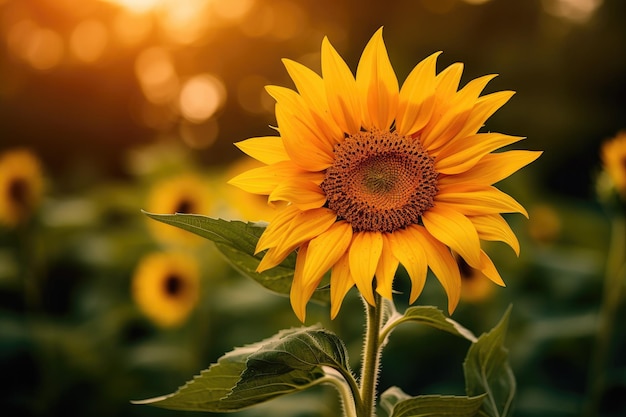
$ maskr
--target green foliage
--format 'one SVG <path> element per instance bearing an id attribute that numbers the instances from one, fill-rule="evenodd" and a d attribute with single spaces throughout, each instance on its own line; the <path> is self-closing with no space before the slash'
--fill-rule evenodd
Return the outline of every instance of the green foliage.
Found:
<path id="1" fill-rule="evenodd" d="M 390 388 L 381 395 L 381 405 L 387 412 L 390 417 L 443 417 L 447 416 L 452 417 L 471 417 L 477 415 L 485 397 L 484 395 L 472 397 L 460 396 L 427 395 L 411 397 L 395 386 Z"/>
<path id="2" fill-rule="evenodd" d="M 473 342 L 477 340 L 473 333 L 455 321 L 450 318 L 445 316 L 443 312 L 435 307 L 431 306 L 414 306 L 407 309 L 403 315 L 399 315 L 395 317 L 391 317 L 385 328 L 389 329 L 381 335 L 385 338 L 386 334 L 398 325 L 405 322 L 414 322 L 424 324 L 466 339 Z"/>
<path id="3" fill-rule="evenodd" d="M 328 366 L 348 373 L 347 353 L 343 342 L 335 335 L 317 326 L 296 329 L 284 330 L 272 337 L 257 343 L 236 349 L 220 358 L 217 362 L 178 390 L 173 394 L 136 402 L 138 404 L 147 404 L 170 409 L 194 411 L 225 412 L 236 411 L 287 394 L 302 390 L 320 382 L 324 375 L 323 366 Z"/>
<path id="4" fill-rule="evenodd" d="M 474 396 L 486 393 L 487 397 L 483 404 L 482 411 L 489 417 L 504 417 L 512 415 L 512 406 L 516 389 L 516 381 L 508 361 L 508 351 L 504 346 L 504 342 L 511 308 L 509 308 L 496 327 L 489 332 L 481 335 L 475 343 L 470 346 L 464 364 L 464 369 L 467 395 Z"/>
<path id="5" fill-rule="evenodd" d="M 146 213 L 150 218 L 191 232 L 214 242 L 219 251 L 223 254 L 233 267 L 244 275 L 253 279 L 266 288 L 279 294 L 288 295 L 290 291 L 295 265 L 295 254 L 291 254 L 278 266 L 261 273 L 255 272 L 262 255 L 255 253 L 256 243 L 265 229 L 264 225 L 255 223 L 217 219 L 195 214 L 179 214 L 167 215 Z M 326 304 L 329 299 L 329 290 L 321 290 L 314 293 L 313 299 Z"/>

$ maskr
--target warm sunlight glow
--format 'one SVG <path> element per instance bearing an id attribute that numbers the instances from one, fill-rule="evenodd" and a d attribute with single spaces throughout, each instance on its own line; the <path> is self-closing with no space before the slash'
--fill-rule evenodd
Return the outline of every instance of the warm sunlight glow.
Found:
<path id="1" fill-rule="evenodd" d="M 238 19 L 245 15 L 252 7 L 254 3 L 254 0 L 222 0 L 220 1 L 214 1 L 213 7 L 217 15 L 221 18 L 231 20 Z"/>
<path id="2" fill-rule="evenodd" d="M 159 11 L 160 21 L 166 33 L 170 39 L 180 44 L 190 44 L 199 39 L 204 32 L 211 26 L 212 22 L 209 9 L 210 3 L 206 0 L 178 0 L 165 2 Z"/>
<path id="3" fill-rule="evenodd" d="M 162 4 L 167 2 L 167 0 L 105 0 L 111 3 L 117 4 L 131 11 L 140 13 L 143 12 L 147 12 L 153 10 L 157 8 Z"/>
<path id="4" fill-rule="evenodd" d="M 546 12 L 552 15 L 577 23 L 584 23 L 588 21 L 594 13 L 602 4 L 604 0 L 543 0 L 543 6 Z"/>
<path id="5" fill-rule="evenodd" d="M 137 57 L 135 64 L 135 71 L 141 87 L 144 94 L 149 101 L 156 104 L 161 104 L 169 102 L 178 93 L 178 78 L 170 55 L 164 48 L 154 47 L 145 50 Z"/>
<path id="6" fill-rule="evenodd" d="M 141 22 L 137 30 L 131 21 L 141 16 L 150 17 L 162 29 L 164 34 L 171 40 L 179 44 L 187 45 L 195 42 L 202 38 L 210 29 L 225 23 L 231 24 L 240 22 L 248 16 L 255 5 L 256 0 L 102 0 L 119 6 L 122 13 L 114 23 L 116 31 L 123 40 L 129 39 L 127 43 L 132 44 L 132 40 L 145 34 L 145 22 Z"/>
<path id="7" fill-rule="evenodd" d="M 125 45 L 130 46 L 136 45 L 143 41 L 149 34 L 153 27 L 153 22 L 150 16 L 146 14 L 140 14 L 127 11 L 120 11 L 113 21 L 113 30 L 118 41 Z"/>
<path id="8" fill-rule="evenodd" d="M 48 70 L 58 65 L 63 57 L 64 49 L 63 39 L 58 33 L 50 29 L 41 27 L 31 20 L 26 19 L 18 22 L 10 28 L 7 38 L 7 41 L 10 49 L 14 54 L 28 63 L 34 68 L 40 70 Z"/>
<path id="9" fill-rule="evenodd" d="M 80 60 L 89 63 L 94 62 L 99 59 L 105 49 L 108 42 L 108 31 L 106 27 L 102 22 L 95 20 L 84 20 L 73 31 L 70 38 L 70 51 Z"/>
<path id="10" fill-rule="evenodd" d="M 209 74 L 202 74 L 193 77 L 186 81 L 181 90 L 179 100 L 180 111 L 183 117 L 190 121 L 198 123 L 202 122 L 210 118 L 224 102 L 225 96 L 225 88 L 222 82 L 215 77 Z"/>

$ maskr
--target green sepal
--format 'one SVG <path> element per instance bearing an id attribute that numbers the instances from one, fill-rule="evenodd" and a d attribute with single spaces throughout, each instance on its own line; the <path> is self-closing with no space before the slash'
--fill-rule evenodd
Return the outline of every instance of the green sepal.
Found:
<path id="1" fill-rule="evenodd" d="M 423 395 L 415 397 L 411 397 L 396 387 L 391 387 L 381 395 L 381 405 L 387 412 L 389 417 L 471 417 L 477 415 L 483 402 L 485 395 L 481 395 L 472 397 L 464 396 L 434 395 Z"/>
<path id="2" fill-rule="evenodd" d="M 511 308 L 509 307 L 499 323 L 490 331 L 481 335 L 476 342 L 471 345 L 463 364 L 467 396 L 474 396 L 486 393 L 487 397 L 484 402 L 482 408 L 484 415 L 492 417 L 506 417 L 512 415 L 512 409 L 516 388 L 516 381 L 508 360 L 508 351 L 504 346 L 504 342 Z"/>
<path id="3" fill-rule="evenodd" d="M 251 278 L 266 288 L 282 295 L 289 295 L 295 267 L 295 253 L 291 254 L 279 265 L 261 273 L 255 271 L 263 255 L 260 253 L 255 255 L 256 245 L 265 228 L 264 224 L 236 221 L 230 221 L 193 214 L 158 214 L 143 212 L 149 217 L 156 220 L 188 231 L 214 242 L 218 249 L 235 269 L 244 275 Z M 314 291 L 312 299 L 319 302 L 329 303 L 329 289 Z"/>
<path id="4" fill-rule="evenodd" d="M 136 404 L 142 404 L 177 410 L 216 412 L 234 412 L 264 402 L 279 396 L 303 390 L 320 382 L 325 375 L 323 367 L 328 366 L 339 370 L 343 373 L 349 373 L 347 351 L 342 341 L 334 334 L 317 326 L 313 326 L 281 331 L 274 336 L 263 341 L 243 347 L 237 348 L 223 356 L 214 364 L 172 394 L 134 402 Z"/>

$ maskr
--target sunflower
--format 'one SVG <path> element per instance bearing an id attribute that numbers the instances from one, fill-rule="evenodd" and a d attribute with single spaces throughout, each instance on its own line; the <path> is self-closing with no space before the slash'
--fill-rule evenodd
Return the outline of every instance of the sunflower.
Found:
<path id="1" fill-rule="evenodd" d="M 321 48 L 322 77 L 299 63 L 289 60 L 283 61 L 298 91 L 270 85 L 266 89 L 275 100 L 278 136 L 254 137 L 236 144 L 242 151 L 267 165 L 246 172 L 232 179 L 231 183 L 249 192 L 267 195 L 269 203 L 286 202 L 267 227 L 257 244 L 257 252 L 266 251 L 257 271 L 263 271 L 278 265 L 290 252 L 297 250 L 296 266 L 290 294 L 291 304 L 297 316 L 304 321 L 307 304 L 326 272 L 330 269 L 331 317 L 335 317 L 347 292 L 355 285 L 368 303 L 375 305 L 375 292 L 391 300 L 394 274 L 401 263 L 411 279 L 410 303 L 414 302 L 422 291 L 429 266 L 448 295 L 448 309 L 451 314 L 460 299 L 461 277 L 451 250 L 457 253 L 471 266 L 500 286 L 504 283 L 491 260 L 480 246 L 480 239 L 504 241 L 518 253 L 520 243 L 500 213 L 527 213 L 519 203 L 492 185 L 536 159 L 541 152 L 518 150 L 496 153 L 491 152 L 524 138 L 497 133 L 478 133 L 484 122 L 514 94 L 510 90 L 479 96 L 494 75 L 488 75 L 471 81 L 458 90 L 463 64 L 457 63 L 436 74 L 437 52 L 417 64 L 400 87 L 387 53 L 380 28 L 373 36 L 362 53 L 355 76 L 326 37 Z"/>
<path id="2" fill-rule="evenodd" d="M 243 172 L 264 165 L 255 160 L 246 157 L 234 161 L 228 168 L 225 173 L 221 174 L 216 188 L 222 198 L 223 207 L 219 207 L 218 212 L 222 214 L 224 218 L 238 218 L 242 220 L 255 222 L 262 221 L 268 222 L 272 219 L 276 212 L 275 208 L 267 204 L 267 199 L 262 196 L 248 193 L 240 189 L 224 184 L 224 178 L 230 178 Z"/>
<path id="3" fill-rule="evenodd" d="M 185 213 L 208 214 L 211 206 L 207 185 L 201 177 L 195 174 L 180 174 L 162 180 L 153 185 L 148 198 L 146 210 L 150 212 L 164 214 Z M 203 239 L 184 230 L 149 219 L 148 224 L 153 235 L 159 242 L 172 243 L 189 246 L 197 245 L 204 242 Z"/>
<path id="4" fill-rule="evenodd" d="M 605 142 L 602 146 L 601 151 L 601 155 L 604 168 L 608 176 L 616 191 L 626 200 L 626 131 L 622 131 L 613 138 Z"/>
<path id="5" fill-rule="evenodd" d="M 38 158 L 31 152 L 25 149 L 13 149 L 5 152 L 0 158 L 0 223 L 4 224 L 9 227 L 15 227 L 25 222 L 33 213 L 40 202 L 43 191 L 43 181 L 42 170 Z"/>
<path id="6" fill-rule="evenodd" d="M 159 326 L 166 327 L 171 327 L 181 324 L 189 315 L 197 303 L 199 296 L 199 273 L 197 263 L 193 257 L 180 253 L 158 252 L 147 255 L 139 261 L 132 279 L 132 296 L 136 303 L 143 313 Z"/>
<path id="7" fill-rule="evenodd" d="M 454 254 L 460 273 L 462 284 L 461 300 L 462 299 L 470 303 L 479 303 L 488 300 L 493 294 L 495 287 L 491 285 L 491 281 L 481 271 L 471 267 L 465 261 L 465 260 L 456 254 Z"/>

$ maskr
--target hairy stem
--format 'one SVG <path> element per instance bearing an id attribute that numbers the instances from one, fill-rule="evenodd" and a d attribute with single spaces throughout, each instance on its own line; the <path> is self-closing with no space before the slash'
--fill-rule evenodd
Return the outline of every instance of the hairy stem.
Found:
<path id="1" fill-rule="evenodd" d="M 361 407 L 357 411 L 358 417 L 375 417 L 376 390 L 382 346 L 380 342 L 380 334 L 383 312 L 380 294 L 375 294 L 376 305 L 372 306 L 368 303 L 364 301 L 366 312 L 366 331 L 363 349 L 362 367 L 361 371 L 360 386 Z"/>

